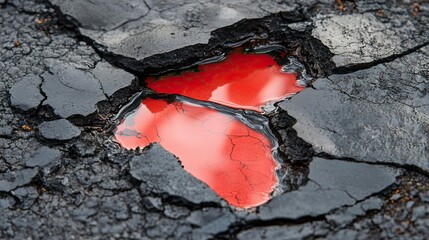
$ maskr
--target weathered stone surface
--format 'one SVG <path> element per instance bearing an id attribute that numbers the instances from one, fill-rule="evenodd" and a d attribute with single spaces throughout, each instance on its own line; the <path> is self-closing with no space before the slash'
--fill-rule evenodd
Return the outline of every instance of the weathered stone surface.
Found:
<path id="1" fill-rule="evenodd" d="M 413 22 L 411 16 L 408 20 L 405 15 L 400 15 L 392 9 L 393 11 L 384 16 L 377 17 L 374 13 L 360 13 L 341 15 L 324 15 L 320 16 L 315 19 L 315 28 L 312 32 L 313 36 L 321 40 L 335 55 L 332 60 L 339 66 L 344 66 L 371 62 L 379 59 L 388 57 L 394 54 L 398 54 L 429 41 L 429 35 L 427 29 L 421 29 Z"/>
<path id="2" fill-rule="evenodd" d="M 195 178 L 184 170 L 176 158 L 157 144 L 154 144 L 151 148 L 141 155 L 133 158 L 130 164 L 130 172 L 133 177 L 142 182 L 140 190 L 146 193 L 166 194 L 169 196 L 173 196 L 182 198 L 187 201 L 197 204 L 208 202 L 220 203 L 220 198 L 204 183 Z"/>
<path id="3" fill-rule="evenodd" d="M 61 155 L 60 151 L 58 149 L 54 149 L 44 146 L 42 146 L 42 147 L 38 149 L 32 157 L 26 160 L 26 166 L 31 167 L 40 167 L 46 172 L 44 173 L 49 173 L 60 164 L 61 160 L 61 158 L 60 160 Z"/>
<path id="4" fill-rule="evenodd" d="M 30 74 L 26 76 L 20 81 L 14 84 L 9 91 L 11 104 L 15 107 L 25 111 L 29 110 L 38 106 L 44 98 L 40 91 L 39 87 L 43 80 L 38 76 Z"/>
<path id="5" fill-rule="evenodd" d="M 41 123 L 38 127 L 40 135 L 45 138 L 47 139 L 54 140 L 69 140 L 80 135 L 81 133 L 80 129 L 65 119 L 58 119 L 60 120 L 49 121 Z"/>
<path id="6" fill-rule="evenodd" d="M 35 169 L 24 169 L 17 171 L 13 172 L 1 173 L 0 176 L 0 192 L 7 192 L 12 190 L 16 188 L 27 184 L 30 183 L 33 178 L 37 175 L 38 171 Z"/>
<path id="7" fill-rule="evenodd" d="M 428 67 L 429 63 L 428 46 L 418 51 L 389 63 L 383 64 L 369 69 L 343 75 L 333 75 L 326 79 L 318 79 L 312 88 L 306 89 L 291 99 L 278 104 L 293 117 L 300 120 L 294 125 L 299 137 L 312 144 L 316 152 L 323 152 L 340 157 L 352 158 L 370 162 L 385 162 L 406 165 L 413 165 L 429 171 L 429 141 L 427 137 L 429 133 L 428 101 L 429 77 Z"/>

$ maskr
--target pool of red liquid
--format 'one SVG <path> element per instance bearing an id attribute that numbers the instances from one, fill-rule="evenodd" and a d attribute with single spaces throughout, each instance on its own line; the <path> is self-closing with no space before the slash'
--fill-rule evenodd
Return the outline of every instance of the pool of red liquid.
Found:
<path id="1" fill-rule="evenodd" d="M 286 73 L 281 71 L 281 67 L 275 62 L 273 57 L 267 54 L 244 53 L 239 49 L 229 54 L 226 59 L 220 62 L 201 65 L 198 67 L 198 71 L 187 71 L 179 75 L 171 75 L 163 76 L 158 78 L 152 77 L 146 80 L 147 86 L 159 93 L 177 94 L 198 100 L 214 102 L 227 106 L 235 108 L 253 110 L 258 112 L 262 112 L 261 107 L 272 101 L 277 101 L 301 91 L 304 87 L 297 85 L 297 78 L 295 73 Z"/>
<path id="2" fill-rule="evenodd" d="M 151 143 L 157 142 L 180 159 L 185 170 L 211 187 L 215 192 L 234 206 L 240 208 L 247 208 L 257 206 L 264 203 L 270 199 L 270 195 L 278 181 L 275 172 L 277 164 L 272 155 L 272 143 L 262 134 L 253 130 L 235 118 L 212 109 L 189 103 L 181 102 L 168 103 L 163 100 L 145 99 L 138 108 L 131 112 L 117 128 L 115 132 L 115 138 L 124 148 L 131 149 L 147 146 Z"/>

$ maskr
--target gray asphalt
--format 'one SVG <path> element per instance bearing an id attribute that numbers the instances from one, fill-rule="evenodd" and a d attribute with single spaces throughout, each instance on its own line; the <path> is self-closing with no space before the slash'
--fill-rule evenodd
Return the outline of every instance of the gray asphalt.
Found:
<path id="1" fill-rule="evenodd" d="M 225 1 L 82 1 L 56 1 L 0 0 L 0 220 L 0 239 L 289 239 L 424 239 L 429 233 L 429 145 L 429 45 L 429 2 L 347 1 L 341 11 L 335 1 L 259 1 L 255 0 Z M 282 45 L 306 67 L 314 82 L 299 94 L 278 103 L 276 111 L 268 115 L 272 129 L 278 139 L 283 162 L 279 175 L 283 188 L 271 201 L 257 208 L 244 211 L 231 207 L 207 186 L 183 170 L 177 158 L 156 144 L 144 149 L 127 151 L 114 142 L 110 129 L 119 111 L 135 93 L 149 94 L 143 83 L 145 76 L 188 66 L 229 51 L 237 44 L 253 40 Z"/>

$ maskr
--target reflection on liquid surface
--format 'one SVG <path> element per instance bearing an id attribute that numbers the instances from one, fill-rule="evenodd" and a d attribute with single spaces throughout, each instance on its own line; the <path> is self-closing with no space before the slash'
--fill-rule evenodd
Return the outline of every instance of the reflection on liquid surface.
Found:
<path id="1" fill-rule="evenodd" d="M 292 95 L 302 90 L 304 88 L 297 85 L 296 73 L 287 73 L 281 72 L 281 68 L 269 54 L 248 54 L 238 51 L 234 51 L 223 61 L 216 63 L 212 63 L 199 66 L 197 72 L 188 71 L 178 75 L 169 75 L 158 78 L 149 78 L 146 80 L 148 87 L 160 93 L 177 94 L 192 98 L 197 100 L 210 101 L 234 108 L 247 109 L 261 112 L 261 107 L 269 102 L 279 100 Z"/>
<path id="2" fill-rule="evenodd" d="M 145 99 L 139 107 L 127 116 L 123 122 L 118 126 L 115 135 L 116 140 L 124 147 L 128 149 L 142 148 L 156 141 L 180 159 L 186 171 L 190 173 L 207 184 L 218 194 L 232 205 L 241 208 L 257 206 L 269 200 L 270 194 L 277 183 L 275 169 L 277 165 L 271 153 L 272 146 L 269 140 L 262 134 L 251 129 L 233 117 L 208 108 L 188 103 L 176 102 L 169 104 L 165 100 Z"/>

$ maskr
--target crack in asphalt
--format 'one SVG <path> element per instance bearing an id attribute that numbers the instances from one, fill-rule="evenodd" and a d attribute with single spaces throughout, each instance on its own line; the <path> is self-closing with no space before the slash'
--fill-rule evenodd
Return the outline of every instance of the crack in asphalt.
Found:
<path id="1" fill-rule="evenodd" d="M 327 216 L 341 209 L 346 209 L 357 205 L 364 202 L 369 199 L 380 194 L 382 192 L 384 192 L 391 188 L 394 184 L 392 184 L 384 189 L 369 195 L 359 201 L 345 190 L 339 190 L 344 192 L 351 198 L 355 200 L 355 203 L 350 205 L 349 204 L 341 206 L 330 211 L 324 214 L 319 215 L 315 216 L 305 216 L 300 218 L 294 219 L 282 218 L 278 218 L 270 220 L 242 220 L 231 226 L 228 230 L 223 232 L 216 235 L 215 236 L 216 239 L 237 239 L 238 234 L 248 229 L 251 229 L 257 227 L 266 227 L 290 225 L 298 225 L 318 221 L 322 221 L 328 224 Z M 356 217 L 349 223 L 342 227 L 337 228 L 339 229 L 345 229 L 354 224 L 359 219 Z M 360 206 L 361 209 L 364 213 L 375 210 L 365 210 Z M 318 183 L 312 180 L 308 180 L 310 181 L 321 187 Z M 328 233 L 324 234 L 319 236 L 320 237 L 327 236 Z"/>
<path id="2" fill-rule="evenodd" d="M 43 98 L 40 102 L 38 106 L 37 105 L 36 109 L 40 109 L 43 105 L 46 100 L 47 100 L 47 96 L 45 92 L 43 91 L 42 86 L 45 81 L 45 79 L 44 79 L 42 74 L 41 74 L 39 75 L 38 75 L 42 80 L 38 87 L 40 93 L 43 97 Z"/>
<path id="3" fill-rule="evenodd" d="M 429 42 L 425 42 L 407 50 L 397 54 L 393 54 L 387 57 L 381 58 L 368 63 L 363 63 L 351 65 L 347 66 L 337 67 L 333 69 L 333 74 L 339 74 L 337 75 L 347 74 L 362 70 L 369 69 L 378 65 L 391 62 L 397 59 L 413 53 L 429 45 Z"/>
<path id="4" fill-rule="evenodd" d="M 315 153 L 315 157 L 318 157 L 323 159 L 332 160 L 338 160 L 342 161 L 359 163 L 363 163 L 371 165 L 383 166 L 392 167 L 396 169 L 402 169 L 407 171 L 421 174 L 427 177 L 429 177 L 429 173 L 417 166 L 408 164 L 402 164 L 390 162 L 372 161 L 373 162 L 362 160 L 360 160 L 348 157 L 344 157 L 336 156 L 329 154 L 325 152 L 317 152 L 319 153 Z"/>

